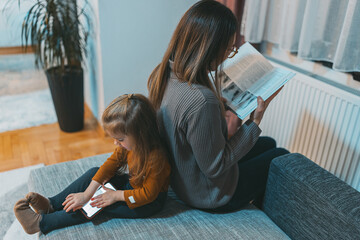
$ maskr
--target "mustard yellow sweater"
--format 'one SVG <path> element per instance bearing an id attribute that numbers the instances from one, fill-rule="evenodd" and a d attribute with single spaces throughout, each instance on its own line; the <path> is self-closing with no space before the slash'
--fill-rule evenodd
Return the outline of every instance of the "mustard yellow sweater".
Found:
<path id="1" fill-rule="evenodd" d="M 145 205 L 155 200 L 160 192 L 166 192 L 168 189 L 170 178 L 170 173 L 171 169 L 166 156 L 162 151 L 158 150 L 153 150 L 147 158 L 166 159 L 166 164 L 162 171 L 159 173 L 158 169 L 153 169 L 151 168 L 147 169 L 147 176 L 144 180 L 141 185 L 135 185 L 130 176 L 130 185 L 135 189 L 131 190 L 125 190 L 124 193 L 125 200 L 129 208 L 131 209 Z M 134 167 L 135 161 L 134 162 L 132 151 L 124 152 L 124 148 L 118 147 L 114 152 L 104 163 L 92 179 L 93 180 L 101 184 L 105 183 L 107 181 L 114 176 L 119 167 L 119 162 L 125 160 L 121 158 L 126 157 L 129 170 L 130 174 L 133 167 Z"/>

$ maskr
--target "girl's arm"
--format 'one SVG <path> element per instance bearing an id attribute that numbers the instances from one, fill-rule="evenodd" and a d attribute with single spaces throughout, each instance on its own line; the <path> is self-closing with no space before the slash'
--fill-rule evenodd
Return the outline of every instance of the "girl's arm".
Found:
<path id="1" fill-rule="evenodd" d="M 116 148 L 114 152 L 105 162 L 99 169 L 93 178 L 91 182 L 87 188 L 84 192 L 76 193 L 69 194 L 66 198 L 62 205 L 64 206 L 64 211 L 68 212 L 72 210 L 75 211 L 79 209 L 90 200 L 90 199 L 96 191 L 99 186 L 109 180 L 116 172 L 119 166 L 118 156 L 125 156 L 120 148 Z"/>
<path id="2" fill-rule="evenodd" d="M 124 200 L 129 208 L 132 209 L 148 204 L 154 201 L 158 196 L 160 192 L 168 191 L 168 184 L 169 186 L 171 168 L 168 162 L 167 157 L 163 152 L 159 151 L 153 151 L 149 157 L 149 159 L 153 159 L 153 161 L 157 161 L 161 160 L 165 161 L 165 165 L 161 172 L 155 167 L 148 166 L 147 173 L 147 177 L 143 180 L 142 186 L 137 186 L 139 187 L 134 186 L 134 189 L 130 190 L 124 190 L 123 195 Z"/>
<path id="3" fill-rule="evenodd" d="M 88 202 L 94 194 L 100 185 L 104 183 L 114 176 L 119 167 L 119 157 L 126 157 L 127 152 L 124 151 L 124 149 L 117 147 L 114 152 L 105 162 L 99 169 L 93 178 L 91 182 L 87 188 L 84 192 L 77 193 L 73 193 L 68 195 L 65 200 L 62 204 L 64 207 L 64 211 L 68 212 L 72 210 L 75 211 L 82 208 L 82 206 Z"/>
<path id="4" fill-rule="evenodd" d="M 123 190 L 119 190 L 115 191 L 111 189 L 107 188 L 103 185 L 102 185 L 106 192 L 91 199 L 93 201 L 91 204 L 92 207 L 96 207 L 101 208 L 108 206 L 116 202 L 121 201 L 125 201 L 124 196 L 124 192 Z"/>
<path id="5" fill-rule="evenodd" d="M 160 174 L 158 170 L 150 167 L 147 178 L 143 182 L 141 187 L 136 187 L 135 189 L 122 191 L 122 190 L 113 191 L 113 190 L 104 188 L 107 190 L 104 194 L 98 196 L 91 200 L 95 201 L 90 205 L 98 207 L 105 207 L 112 204 L 117 201 L 125 201 L 129 208 L 131 209 L 139 207 L 149 203 L 155 200 L 161 191 L 166 191 L 169 183 L 170 170 L 170 166 L 167 162 L 164 168 Z M 166 156 L 162 154 L 158 153 L 153 153 L 151 157 L 160 158 L 166 158 Z"/>
<path id="6" fill-rule="evenodd" d="M 108 206 L 118 201 L 125 201 L 130 209 L 142 206 L 151 202 L 156 199 L 164 184 L 167 180 L 170 174 L 170 168 L 168 168 L 168 171 L 158 175 L 152 174 L 143 182 L 143 186 L 139 188 L 136 188 L 132 190 L 119 190 L 115 191 L 107 188 L 103 186 L 106 192 L 93 198 L 93 202 L 91 204 L 92 207 L 96 207 L 101 208 Z"/>
<path id="7" fill-rule="evenodd" d="M 87 198 L 90 199 L 95 193 L 101 184 L 93 180 L 92 180 L 88 187 L 87 188 L 84 193 Z"/>
<path id="8" fill-rule="evenodd" d="M 99 183 L 103 184 L 107 181 L 111 179 L 116 173 L 120 166 L 119 160 L 124 161 L 126 161 L 128 151 L 120 147 L 117 147 L 113 154 L 104 162 L 92 179 L 93 180 Z"/>
<path id="9" fill-rule="evenodd" d="M 83 205 L 87 203 L 94 194 L 98 188 L 101 184 L 93 180 L 92 180 L 88 187 L 87 188 L 84 192 L 74 193 L 68 195 L 65 200 L 62 204 L 64 206 L 64 210 L 67 212 L 71 211 L 71 210 L 75 211 L 82 208 Z"/>

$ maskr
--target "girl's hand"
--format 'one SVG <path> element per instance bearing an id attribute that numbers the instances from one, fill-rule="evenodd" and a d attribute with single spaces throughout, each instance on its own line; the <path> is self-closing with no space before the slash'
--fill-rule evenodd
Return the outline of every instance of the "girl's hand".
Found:
<path id="1" fill-rule="evenodd" d="M 259 96 L 257 99 L 258 105 L 258 106 L 255 111 L 251 113 L 250 118 L 252 121 L 258 125 L 259 125 L 263 117 L 265 111 L 270 103 L 277 94 L 281 91 L 283 87 L 282 87 L 278 90 L 271 96 L 265 101 Z"/>
<path id="2" fill-rule="evenodd" d="M 64 205 L 64 209 L 67 213 L 68 212 L 71 210 L 75 211 L 82 208 L 83 205 L 87 203 L 90 199 L 84 192 L 78 192 L 80 193 L 75 193 L 69 194 L 66 198 L 66 199 L 62 204 L 63 207 Z"/>
<path id="3" fill-rule="evenodd" d="M 90 205 L 93 207 L 95 207 L 102 208 L 110 205 L 118 201 L 117 198 L 117 191 L 107 188 L 103 185 L 102 186 L 106 192 L 91 199 L 93 201 Z"/>
<path id="4" fill-rule="evenodd" d="M 235 114 L 231 111 L 227 110 L 225 113 L 225 117 L 227 124 L 228 130 L 228 134 L 229 138 L 234 135 L 237 130 L 242 124 L 242 120 L 238 118 L 236 114 Z"/>

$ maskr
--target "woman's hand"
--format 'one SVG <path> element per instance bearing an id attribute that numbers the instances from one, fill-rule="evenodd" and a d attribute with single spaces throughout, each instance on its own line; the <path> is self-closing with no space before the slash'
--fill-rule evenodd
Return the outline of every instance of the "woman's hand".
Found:
<path id="1" fill-rule="evenodd" d="M 251 120 L 258 125 L 259 125 L 263 117 L 265 111 L 270 103 L 277 94 L 281 91 L 283 87 L 282 87 L 278 90 L 271 96 L 265 101 L 259 96 L 257 99 L 258 106 L 257 107 L 251 114 L 250 116 L 250 120 Z"/>
<path id="2" fill-rule="evenodd" d="M 237 130 L 242 124 L 242 120 L 238 118 L 236 114 L 235 114 L 231 111 L 230 110 L 226 110 L 225 113 L 225 118 L 227 123 L 228 133 L 228 138 L 229 138 L 234 135 Z M 226 107 L 226 103 L 227 101 L 225 98 L 221 97 L 222 104 L 223 103 Z"/>
<path id="3" fill-rule="evenodd" d="M 234 135 L 237 130 L 242 124 L 242 120 L 238 118 L 236 114 L 235 114 L 231 111 L 227 110 L 225 113 L 225 117 L 227 124 L 228 130 L 228 134 L 229 138 Z"/>
<path id="4" fill-rule="evenodd" d="M 90 199 L 91 195 L 90 197 L 88 196 L 83 192 L 78 192 L 80 193 L 75 193 L 69 194 L 66 198 L 66 199 L 62 204 L 63 207 L 64 205 L 64 209 L 67 213 L 68 212 L 72 210 L 75 211 L 82 208 L 83 205 L 87 203 Z"/>
<path id="5" fill-rule="evenodd" d="M 113 190 L 105 187 L 103 184 L 102 186 L 106 192 L 91 199 L 93 201 L 90 205 L 93 207 L 95 207 L 102 208 L 110 205 L 118 201 L 119 196 L 118 196 L 121 192 L 123 195 L 123 191 L 120 190 L 116 191 Z"/>

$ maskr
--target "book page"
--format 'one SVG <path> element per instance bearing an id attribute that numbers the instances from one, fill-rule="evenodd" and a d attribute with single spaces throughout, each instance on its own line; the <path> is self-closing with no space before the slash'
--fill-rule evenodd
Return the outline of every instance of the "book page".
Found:
<path id="1" fill-rule="evenodd" d="M 253 84 L 263 76 L 272 70 L 273 66 L 254 48 L 248 43 L 244 43 L 239 49 L 239 51 L 233 58 L 225 60 L 223 71 L 241 90 L 243 92 L 250 88 Z"/>
<path id="2" fill-rule="evenodd" d="M 230 82 L 226 87 L 222 89 L 222 93 L 223 97 L 227 100 L 227 105 L 228 103 L 229 107 L 236 111 L 236 112 L 239 116 L 238 112 L 242 112 L 243 111 L 249 107 L 251 107 L 251 102 L 256 101 L 257 97 L 257 96 L 247 90 L 243 91 L 232 81 L 228 81 Z M 226 76 L 225 74 L 225 78 L 230 79 Z"/>
<path id="3" fill-rule="evenodd" d="M 296 74 L 283 69 L 276 68 L 264 76 L 252 86 L 242 94 L 240 94 L 238 98 L 234 98 L 230 106 L 231 108 L 235 109 L 236 114 L 238 115 L 240 119 L 243 119 L 256 109 L 257 105 L 257 96 L 261 96 L 265 102 L 266 98 L 267 99 L 273 94 L 282 86 Z"/>
<path id="4" fill-rule="evenodd" d="M 295 74 L 287 70 L 279 68 L 274 68 L 273 70 L 262 77 L 262 78 L 249 88 L 250 92 L 257 96 L 261 96 L 264 100 L 268 99 L 274 92 L 282 86 L 291 78 L 292 78 Z"/>

